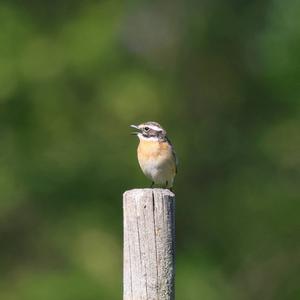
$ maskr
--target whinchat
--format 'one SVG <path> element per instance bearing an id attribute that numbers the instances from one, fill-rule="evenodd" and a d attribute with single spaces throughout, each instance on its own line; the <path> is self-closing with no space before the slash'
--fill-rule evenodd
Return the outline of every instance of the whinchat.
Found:
<path id="1" fill-rule="evenodd" d="M 137 150 L 138 162 L 143 172 L 152 182 L 151 188 L 155 184 L 172 189 L 174 178 L 177 172 L 177 158 L 173 147 L 164 130 L 161 125 L 156 122 L 148 122 L 138 125 L 130 125 L 138 131 L 133 133 L 139 137 L 139 144 Z"/>

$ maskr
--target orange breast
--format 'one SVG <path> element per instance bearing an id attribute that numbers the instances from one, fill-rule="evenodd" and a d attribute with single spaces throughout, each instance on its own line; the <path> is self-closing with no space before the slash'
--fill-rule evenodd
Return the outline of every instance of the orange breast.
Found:
<path id="1" fill-rule="evenodd" d="M 172 154 L 172 150 L 170 145 L 166 142 L 150 141 L 141 140 L 139 144 L 137 152 L 138 152 L 138 156 L 139 160 L 153 160 L 166 159 L 171 158 Z"/>
<path id="2" fill-rule="evenodd" d="M 168 142 L 149 141 L 141 139 L 137 151 L 139 164 L 144 174 L 154 182 L 158 184 L 164 184 L 168 183 L 172 187 L 173 180 L 176 173 L 176 164 L 172 149 L 172 148 Z"/>
<path id="3" fill-rule="evenodd" d="M 174 173 L 176 168 L 174 159 L 172 151 L 172 148 L 168 142 L 149 141 L 141 140 L 140 142 L 137 150 L 138 154 L 138 159 L 141 165 L 143 165 L 152 162 L 158 164 L 160 164 L 168 161 L 173 170 L 174 167 Z"/>

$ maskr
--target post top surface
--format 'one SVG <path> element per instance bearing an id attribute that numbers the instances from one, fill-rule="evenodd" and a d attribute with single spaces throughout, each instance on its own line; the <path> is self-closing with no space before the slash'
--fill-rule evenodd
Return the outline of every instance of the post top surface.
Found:
<path id="1" fill-rule="evenodd" d="M 159 188 L 135 188 L 137 189 L 133 189 L 125 191 L 123 195 L 125 196 L 129 194 L 132 195 L 152 193 L 155 194 L 161 194 L 173 197 L 175 197 L 175 194 L 171 191 L 169 189 Z"/>

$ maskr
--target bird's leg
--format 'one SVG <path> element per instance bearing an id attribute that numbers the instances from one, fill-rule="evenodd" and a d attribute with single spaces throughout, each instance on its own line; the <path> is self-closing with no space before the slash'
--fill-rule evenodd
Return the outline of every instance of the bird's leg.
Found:
<path id="1" fill-rule="evenodd" d="M 169 187 L 169 189 L 172 193 L 173 191 L 173 187 L 171 187 L 173 186 Z M 166 181 L 166 188 L 168 188 L 168 181 Z"/>
<path id="2" fill-rule="evenodd" d="M 152 181 L 150 188 L 153 188 L 154 182 Z"/>

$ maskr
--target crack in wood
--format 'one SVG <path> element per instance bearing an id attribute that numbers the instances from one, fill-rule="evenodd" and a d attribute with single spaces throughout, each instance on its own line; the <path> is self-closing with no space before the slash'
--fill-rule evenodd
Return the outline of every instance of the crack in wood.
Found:
<path id="1" fill-rule="evenodd" d="M 159 300 L 158 297 L 158 291 L 159 287 L 158 278 L 158 259 L 157 246 L 156 233 L 156 229 L 155 212 L 155 202 L 154 193 L 152 190 L 152 202 L 153 208 L 152 206 L 153 216 L 154 234 L 155 251 L 156 263 L 156 286 L 157 296 L 157 300 Z"/>

